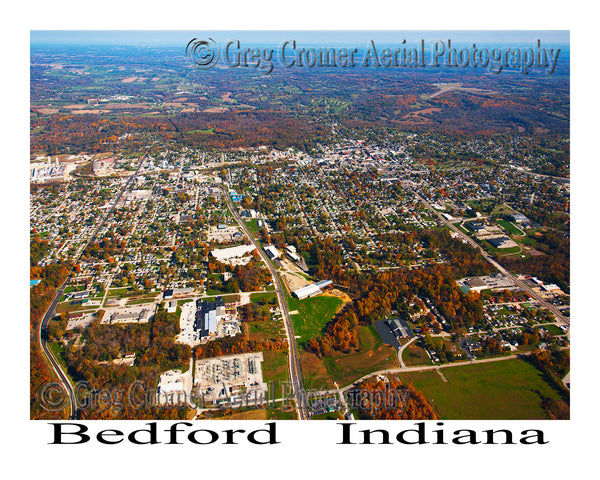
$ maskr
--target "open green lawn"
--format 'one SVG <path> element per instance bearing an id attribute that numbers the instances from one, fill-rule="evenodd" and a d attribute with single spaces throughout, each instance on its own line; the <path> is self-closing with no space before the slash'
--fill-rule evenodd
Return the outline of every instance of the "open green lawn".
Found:
<path id="1" fill-rule="evenodd" d="M 260 293 L 252 293 L 250 296 L 252 302 L 257 302 L 261 301 L 266 300 L 276 299 L 276 294 L 275 292 L 269 293 L 271 292 L 264 292 Z"/>
<path id="2" fill-rule="evenodd" d="M 490 254 L 497 254 L 504 255 L 509 254 L 520 253 L 522 249 L 519 245 L 513 247 L 503 248 L 496 248 L 486 240 L 481 242 L 482 247 Z"/>
<path id="3" fill-rule="evenodd" d="M 542 327 L 549 331 L 550 334 L 555 335 L 565 335 L 565 332 L 555 325 L 553 324 L 546 324 Z"/>
<path id="4" fill-rule="evenodd" d="M 248 228 L 252 234 L 256 237 L 258 237 L 258 235 L 259 229 L 257 224 L 258 220 L 259 219 L 251 219 L 249 220 L 245 220 L 245 222 L 248 227 Z"/>
<path id="5" fill-rule="evenodd" d="M 466 234 L 470 234 L 471 232 L 464 227 L 460 222 L 459 222 L 452 224 L 455 226 L 464 233 Z"/>
<path id="6" fill-rule="evenodd" d="M 262 364 L 263 379 L 269 386 L 272 389 L 271 382 L 273 382 L 273 387 L 275 388 L 276 398 L 280 397 L 283 382 L 288 382 L 288 352 L 279 350 L 280 351 L 271 350 L 267 351 L 263 351 L 264 360 Z"/>
<path id="7" fill-rule="evenodd" d="M 222 294 L 218 294 L 210 295 L 212 294 L 208 294 L 201 298 L 207 301 L 214 301 L 216 297 L 220 296 L 225 303 L 238 302 L 240 301 L 240 295 L 238 294 L 228 294 L 224 295 Z"/>
<path id="8" fill-rule="evenodd" d="M 402 358 L 405 365 L 408 366 L 429 365 L 433 364 L 429 356 L 423 348 L 417 345 L 414 342 L 403 350 Z"/>
<path id="9" fill-rule="evenodd" d="M 213 128 L 209 128 L 204 130 L 199 129 L 197 130 L 191 130 L 184 132 L 187 134 L 194 134 L 198 133 L 207 134 L 214 134 L 215 132 L 214 126 Z"/>
<path id="10" fill-rule="evenodd" d="M 562 396 L 545 381 L 543 374 L 524 360 L 515 359 L 495 362 L 439 369 L 449 382 L 445 383 L 436 371 L 428 371 L 398 374 L 403 383 L 412 382 L 416 389 L 422 392 L 427 400 L 433 405 L 443 419 L 542 419 L 546 418 L 538 391 L 543 395 L 559 400 Z"/>
<path id="11" fill-rule="evenodd" d="M 297 311 L 300 313 L 291 315 L 295 336 L 300 336 L 299 343 L 304 342 L 313 337 L 319 336 L 325 326 L 341 308 L 343 303 L 340 298 L 331 296 L 318 296 L 300 300 L 293 298 L 288 298 L 289 312 Z"/>
<path id="12" fill-rule="evenodd" d="M 517 235 L 522 236 L 526 234 L 518 228 L 512 223 L 505 220 L 498 220 L 497 223 L 505 229 L 509 234 L 513 235 Z"/>
<path id="13" fill-rule="evenodd" d="M 132 292 L 134 290 L 129 287 L 123 287 L 121 288 L 109 288 L 107 295 L 107 298 L 116 297 L 122 297 L 127 296 L 127 294 Z"/>

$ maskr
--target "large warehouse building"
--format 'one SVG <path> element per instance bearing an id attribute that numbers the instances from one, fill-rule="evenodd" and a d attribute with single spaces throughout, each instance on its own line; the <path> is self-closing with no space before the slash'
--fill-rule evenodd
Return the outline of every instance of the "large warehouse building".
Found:
<path id="1" fill-rule="evenodd" d="M 302 299 L 310 297 L 321 294 L 323 290 L 330 286 L 333 282 L 330 280 L 323 280 L 307 286 L 306 286 L 292 292 L 292 295 L 299 299 Z"/>
<path id="2" fill-rule="evenodd" d="M 206 337 L 217 331 L 217 325 L 218 321 L 224 318 L 226 314 L 225 305 L 221 297 L 217 297 L 215 301 L 209 302 L 197 300 L 196 306 L 197 310 L 195 315 L 194 330 L 198 332 L 200 338 Z"/>

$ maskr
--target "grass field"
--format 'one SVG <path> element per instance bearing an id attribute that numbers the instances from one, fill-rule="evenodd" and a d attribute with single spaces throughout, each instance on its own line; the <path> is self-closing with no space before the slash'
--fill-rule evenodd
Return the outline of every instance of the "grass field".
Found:
<path id="1" fill-rule="evenodd" d="M 216 297 L 220 296 L 225 303 L 235 302 L 239 302 L 240 300 L 240 295 L 238 294 L 218 294 L 216 295 L 206 295 L 201 299 L 208 301 L 214 301 Z"/>
<path id="2" fill-rule="evenodd" d="M 263 300 L 267 300 L 276 299 L 276 294 L 275 292 L 269 293 L 271 292 L 265 292 L 261 293 L 252 293 L 250 296 L 252 302 L 258 302 Z"/>
<path id="3" fill-rule="evenodd" d="M 406 366 L 432 365 L 432 363 L 430 358 L 423 348 L 420 347 L 413 342 L 413 343 L 404 349 L 402 356 L 403 361 Z"/>
<path id="4" fill-rule="evenodd" d="M 471 232 L 464 227 L 462 226 L 460 222 L 459 222 L 452 224 L 455 226 L 464 233 L 466 234 L 470 234 Z"/>
<path id="5" fill-rule="evenodd" d="M 316 355 L 301 350 L 301 367 L 306 389 L 317 389 L 334 387 L 333 382 L 337 383 L 340 387 L 350 384 L 368 373 L 386 368 L 386 358 L 388 368 L 394 368 L 398 366 L 397 353 L 394 348 L 384 345 L 373 326 L 360 326 L 359 331 L 360 350 L 349 354 L 338 353 L 335 357 L 319 359 Z"/>
<path id="6" fill-rule="evenodd" d="M 403 383 L 412 382 L 416 389 L 421 391 L 438 412 L 442 419 L 545 419 L 546 415 L 540 404 L 541 398 L 537 391 L 546 396 L 559 400 L 561 396 L 544 380 L 543 374 L 534 367 L 522 360 L 515 359 L 483 364 L 478 364 L 440 369 L 448 382 L 444 382 L 436 371 L 429 371 L 398 374 Z"/>
<path id="7" fill-rule="evenodd" d="M 149 303 L 154 303 L 156 295 L 149 295 L 144 297 L 138 298 L 132 298 L 128 299 L 127 304 L 127 305 L 131 305 Z"/>
<path id="8" fill-rule="evenodd" d="M 293 298 L 289 298 L 288 303 L 290 313 L 296 310 L 300 313 L 291 315 L 291 318 L 295 335 L 300 336 L 299 343 L 304 342 L 311 338 L 319 335 L 325 326 L 341 308 L 343 303 L 340 298 L 329 296 L 318 296 L 300 300 Z"/>
<path id="9" fill-rule="evenodd" d="M 110 288 L 108 289 L 107 298 L 116 297 L 122 297 L 127 296 L 128 293 L 132 291 L 132 289 L 128 287 L 123 287 L 121 288 Z"/>
<path id="10" fill-rule="evenodd" d="M 263 351 L 264 362 L 262 363 L 263 379 L 266 384 L 274 383 L 277 393 L 280 392 L 282 382 L 288 382 L 288 351 Z"/>
<path id="11" fill-rule="evenodd" d="M 64 312 L 71 313 L 75 311 L 93 311 L 98 309 L 98 306 L 89 306 L 83 305 L 79 303 L 74 305 L 67 303 L 59 303 L 56 308 L 56 313 L 59 314 Z"/>
<path id="12" fill-rule="evenodd" d="M 514 235 L 524 236 L 526 234 L 518 228 L 513 224 L 512 223 L 505 220 L 497 220 L 497 223 L 505 229 L 509 234 Z"/>
<path id="13" fill-rule="evenodd" d="M 252 234 L 256 237 L 258 237 L 259 228 L 258 225 L 258 219 L 252 219 L 250 220 L 245 220 L 245 222 L 248 227 L 248 228 Z"/>
<path id="14" fill-rule="evenodd" d="M 549 331 L 552 335 L 565 335 L 565 332 L 560 329 L 560 328 L 553 324 L 546 324 L 542 327 Z"/>

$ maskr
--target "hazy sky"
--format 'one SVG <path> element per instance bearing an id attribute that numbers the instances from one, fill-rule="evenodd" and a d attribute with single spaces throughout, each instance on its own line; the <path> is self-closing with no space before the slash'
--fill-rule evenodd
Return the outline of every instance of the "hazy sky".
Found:
<path id="1" fill-rule="evenodd" d="M 233 31 L 218 30 L 192 31 L 148 31 L 144 30 L 128 31 L 121 30 L 53 31 L 31 30 L 30 39 L 32 45 L 46 44 L 153 45 L 183 45 L 193 38 L 212 38 L 218 43 L 233 39 L 255 43 L 278 44 L 290 38 L 308 44 L 332 45 L 341 44 L 357 45 L 372 40 L 377 42 L 398 43 L 405 39 L 408 44 L 423 39 L 427 42 L 434 40 L 448 40 L 463 43 L 532 43 L 539 39 L 546 43 L 569 44 L 569 31 L 563 30 L 529 31 L 516 30 L 498 31 L 486 30 L 430 31 L 412 31 L 408 30 L 392 31 Z"/>

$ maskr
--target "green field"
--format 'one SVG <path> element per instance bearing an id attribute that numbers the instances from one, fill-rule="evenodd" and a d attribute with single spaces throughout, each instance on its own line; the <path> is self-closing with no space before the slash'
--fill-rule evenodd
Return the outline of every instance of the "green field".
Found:
<path id="1" fill-rule="evenodd" d="M 261 301 L 266 300 L 276 299 L 276 293 L 264 292 L 260 293 L 253 293 L 250 295 L 251 301 L 256 303 Z"/>
<path id="2" fill-rule="evenodd" d="M 423 348 L 417 345 L 413 341 L 413 343 L 404 349 L 402 355 L 403 362 L 407 366 L 429 365 L 433 364 L 429 356 Z"/>
<path id="3" fill-rule="evenodd" d="M 96 310 L 100 307 L 96 306 L 86 306 L 88 305 L 78 303 L 74 305 L 64 302 L 66 303 L 59 303 L 56 308 L 56 313 L 58 314 L 66 312 L 71 313 L 75 311 L 85 311 L 87 312 Z"/>
<path id="4" fill-rule="evenodd" d="M 502 255 L 520 253 L 522 250 L 519 245 L 513 247 L 503 248 L 496 248 L 486 240 L 480 242 L 481 246 L 490 254 L 497 254 Z"/>
<path id="5" fill-rule="evenodd" d="M 216 297 L 220 296 L 225 303 L 235 302 L 239 302 L 241 298 L 239 294 L 215 294 L 213 295 L 209 294 L 202 297 L 203 300 L 210 301 L 214 301 Z M 189 299 L 185 302 L 190 301 Z"/>
<path id="6" fill-rule="evenodd" d="M 128 296 L 126 295 L 134 290 L 129 287 L 124 287 L 120 288 L 109 288 L 107 294 L 107 298 L 117 297 L 121 297 Z"/>
<path id="7" fill-rule="evenodd" d="M 339 310 L 343 303 L 340 298 L 331 296 L 318 296 L 300 300 L 293 298 L 288 299 L 289 312 L 297 310 L 300 313 L 291 315 L 295 336 L 300 336 L 299 343 L 304 342 L 313 337 L 319 336 L 325 326 Z"/>
<path id="8" fill-rule="evenodd" d="M 555 325 L 553 324 L 544 324 L 543 327 L 544 328 L 549 331 L 550 334 L 555 335 L 565 335 L 565 332 Z"/>
<path id="9" fill-rule="evenodd" d="M 512 223 L 505 220 L 498 220 L 497 223 L 505 229 L 509 234 L 514 235 L 524 236 L 526 234 L 518 228 Z"/>
<path id="10" fill-rule="evenodd" d="M 251 219 L 249 220 L 245 220 L 245 222 L 248 227 L 248 228 L 255 238 L 259 237 L 258 236 L 259 229 L 257 225 L 258 219 Z"/>
<path id="11" fill-rule="evenodd" d="M 194 134 L 198 133 L 207 134 L 214 134 L 215 132 L 215 131 L 214 127 L 203 130 L 193 130 L 187 131 L 184 133 L 189 134 Z"/>
<path id="12" fill-rule="evenodd" d="M 276 390 L 277 397 L 279 397 L 282 383 L 288 381 L 288 351 L 282 351 L 270 350 L 268 351 L 263 351 L 264 360 L 262 366 L 263 378 L 264 382 L 270 385 L 272 381 Z"/>
<path id="13" fill-rule="evenodd" d="M 148 295 L 148 296 L 137 298 L 133 298 L 128 299 L 127 304 L 127 305 L 131 305 L 149 303 L 154 303 L 156 295 Z"/>
<path id="14" fill-rule="evenodd" d="M 515 359 L 482 364 L 478 364 L 439 369 L 449 382 L 444 382 L 439 374 L 432 370 L 420 372 L 398 374 L 403 383 L 412 382 L 416 389 L 422 392 L 427 400 L 433 405 L 443 419 L 542 419 L 547 418 L 544 410 L 541 406 L 541 398 L 537 391 L 543 395 L 557 400 L 561 400 L 561 395 L 546 382 L 542 373 L 533 366 L 523 360 Z"/>
<path id="15" fill-rule="evenodd" d="M 324 413 L 317 415 L 312 416 L 311 415 L 310 420 L 340 420 L 340 413 L 338 412 L 326 412 L 328 413 Z"/>

